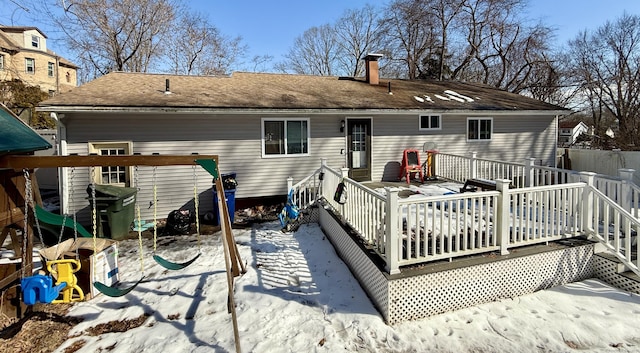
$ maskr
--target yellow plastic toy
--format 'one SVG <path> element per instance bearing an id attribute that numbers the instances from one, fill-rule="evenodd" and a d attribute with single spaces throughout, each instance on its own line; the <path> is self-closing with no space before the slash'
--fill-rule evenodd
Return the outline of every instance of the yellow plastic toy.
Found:
<path id="1" fill-rule="evenodd" d="M 52 303 L 66 303 L 84 301 L 84 294 L 81 288 L 77 284 L 77 277 L 73 274 L 81 269 L 81 264 L 79 260 L 73 259 L 60 259 L 62 260 L 47 261 L 47 270 L 57 279 L 56 286 L 64 282 L 66 283 L 66 287 L 61 291 L 62 299 L 53 300 Z M 77 296 L 74 296 L 74 291 L 77 291 Z"/>

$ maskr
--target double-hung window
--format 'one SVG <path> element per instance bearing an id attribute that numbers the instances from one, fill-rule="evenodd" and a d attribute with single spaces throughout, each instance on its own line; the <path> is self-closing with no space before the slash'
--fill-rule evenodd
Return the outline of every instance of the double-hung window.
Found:
<path id="1" fill-rule="evenodd" d="M 34 74 L 35 72 L 35 59 L 31 58 L 26 58 L 25 61 L 25 69 L 26 73 L 30 74 Z"/>
<path id="2" fill-rule="evenodd" d="M 420 115 L 419 120 L 419 130 L 423 131 L 430 130 L 440 130 L 441 128 L 441 116 L 439 115 Z"/>
<path id="3" fill-rule="evenodd" d="M 477 141 L 490 140 L 492 139 L 493 119 L 491 118 L 467 118 L 467 141 Z"/>
<path id="4" fill-rule="evenodd" d="M 48 77 L 54 77 L 55 69 L 55 64 L 52 62 L 48 62 Z"/>
<path id="5" fill-rule="evenodd" d="M 31 44 L 33 48 L 40 48 L 40 37 L 36 35 L 32 35 L 31 38 Z"/>
<path id="6" fill-rule="evenodd" d="M 263 157 L 291 156 L 309 155 L 309 143 L 310 137 L 309 118 L 262 118 L 262 153 Z"/>
<path id="7" fill-rule="evenodd" d="M 4 70 L 4 55 L 0 54 L 0 70 Z"/>

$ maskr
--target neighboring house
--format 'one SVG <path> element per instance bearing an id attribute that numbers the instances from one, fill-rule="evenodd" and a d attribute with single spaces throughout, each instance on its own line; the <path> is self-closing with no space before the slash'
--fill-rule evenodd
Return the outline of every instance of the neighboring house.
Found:
<path id="1" fill-rule="evenodd" d="M 112 72 L 67 93 L 45 100 L 38 110 L 53 113 L 60 123 L 61 154 L 144 154 L 219 154 L 221 173 L 236 172 L 238 185 L 235 197 L 240 200 L 270 197 L 281 197 L 287 193 L 286 178 L 291 177 L 296 181 L 309 175 L 319 167 L 323 158 L 330 167 L 347 167 L 351 178 L 360 181 L 398 180 L 403 149 L 412 148 L 421 150 L 427 142 L 448 153 L 467 154 L 476 151 L 484 158 L 522 162 L 531 156 L 544 165 L 554 165 L 558 116 L 569 112 L 560 107 L 482 85 L 457 82 L 382 80 L 378 77 L 377 55 L 367 59 L 367 79 L 280 74 L 236 73 L 229 77 L 191 76 Z M 189 172 L 163 172 L 158 167 L 159 212 L 163 215 L 192 201 L 192 178 Z M 133 184 L 132 169 L 106 167 L 94 177 L 98 183 Z M 76 210 L 87 205 L 85 190 L 89 175 L 87 171 L 77 170 L 72 207 Z M 139 198 L 146 205 L 150 200 L 150 170 L 144 167 Z M 211 177 L 198 178 L 199 191 L 211 187 Z M 202 209 L 211 208 L 211 191 L 201 201 Z M 63 173 L 61 183 L 66 186 L 68 174 Z M 151 211 L 143 207 L 144 217 L 148 218 Z"/>
<path id="2" fill-rule="evenodd" d="M 9 81 L 18 79 L 32 86 L 39 86 L 43 91 L 54 94 L 68 91 L 77 86 L 77 66 L 47 49 L 47 36 L 36 27 L 20 27 L 0 26 L 0 81 Z"/>
<path id="3" fill-rule="evenodd" d="M 574 145 L 580 135 L 589 131 L 588 126 L 581 121 L 576 122 L 558 122 L 558 147 L 568 147 Z"/>

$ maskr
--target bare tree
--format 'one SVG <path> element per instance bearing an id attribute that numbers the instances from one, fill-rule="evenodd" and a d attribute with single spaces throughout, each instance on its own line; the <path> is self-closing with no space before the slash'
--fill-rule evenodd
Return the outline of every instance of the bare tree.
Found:
<path id="1" fill-rule="evenodd" d="M 166 50 L 166 58 L 171 72 L 177 74 L 185 74 L 189 75 L 195 73 L 198 63 L 206 54 L 206 49 L 217 33 L 216 28 L 211 28 L 201 14 L 197 13 L 186 13 L 180 17 L 181 26 L 170 34 L 170 44 Z"/>
<path id="2" fill-rule="evenodd" d="M 182 74 L 191 75 L 195 74 L 208 75 L 220 75 L 229 74 L 231 67 L 246 50 L 242 43 L 241 38 L 231 38 L 223 35 L 217 28 L 213 26 L 200 13 L 182 12 L 173 32 L 168 35 L 165 52 L 170 71 L 176 74 Z"/>
<path id="3" fill-rule="evenodd" d="M 63 10 L 62 15 L 51 14 L 57 25 L 65 31 L 69 47 L 78 54 L 80 59 L 95 76 L 102 75 L 111 71 L 123 71 L 146 72 L 151 68 L 153 60 L 157 58 L 160 52 L 161 41 L 172 29 L 176 14 L 177 4 L 172 0 L 68 0 L 56 3 Z"/>
<path id="4" fill-rule="evenodd" d="M 394 0 L 385 10 L 386 16 L 384 20 L 384 32 L 386 39 L 385 52 L 389 57 L 389 62 L 398 63 L 405 68 L 403 76 L 413 80 L 421 76 L 421 63 L 436 53 L 439 46 L 437 39 L 439 35 L 438 26 L 433 22 L 434 18 L 431 14 L 425 2 L 418 0 Z"/>
<path id="5" fill-rule="evenodd" d="M 276 65 L 277 69 L 284 72 L 291 71 L 297 74 L 307 74 L 327 76 L 334 75 L 338 48 L 334 30 L 329 24 L 318 27 L 313 27 L 305 31 L 301 36 L 296 38 L 293 46 L 285 56 L 285 61 Z"/>
<path id="6" fill-rule="evenodd" d="M 619 130 L 620 142 L 634 146 L 638 146 L 640 139 L 638 135 L 640 122 L 640 16 L 625 14 L 613 22 L 608 22 L 593 33 L 584 32 L 569 43 L 570 52 L 573 59 L 572 64 L 573 73 L 580 91 L 590 105 L 586 108 L 591 109 L 594 119 L 594 123 L 599 130 L 605 127 L 599 126 L 607 112 L 619 122 Z"/>
<path id="7" fill-rule="evenodd" d="M 382 49 L 380 46 L 380 23 L 378 17 L 378 13 L 372 5 L 367 5 L 361 9 L 347 10 L 341 18 L 335 24 L 334 29 L 339 50 L 339 54 L 337 57 L 339 72 L 349 76 L 357 77 L 364 75 L 364 65 L 363 58 L 368 54 Z"/>
<path id="8" fill-rule="evenodd" d="M 449 34 L 456 22 L 455 21 L 461 12 L 464 4 L 466 0 L 431 0 L 429 4 L 430 13 L 437 19 L 440 30 L 439 48 L 436 54 L 438 59 L 436 60 L 437 69 L 435 77 L 439 80 L 445 79 L 445 75 L 450 71 L 449 67 L 446 63 L 447 53 L 449 50 Z"/>

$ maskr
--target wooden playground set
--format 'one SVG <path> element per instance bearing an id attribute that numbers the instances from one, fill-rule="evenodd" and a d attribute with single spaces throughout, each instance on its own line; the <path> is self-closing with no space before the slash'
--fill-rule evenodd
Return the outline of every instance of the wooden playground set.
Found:
<path id="1" fill-rule="evenodd" d="M 219 172 L 217 155 L 132 155 L 104 156 L 100 155 L 42 156 L 11 154 L 0 156 L 0 237 L 3 245 L 10 235 L 10 246 L 15 254 L 15 260 L 7 264 L 0 264 L 0 288 L 2 292 L 3 314 L 21 317 L 35 303 L 53 304 L 75 302 L 85 300 L 85 294 L 78 285 L 76 274 L 82 266 L 77 253 L 46 261 L 40 269 L 35 268 L 33 259 L 34 237 L 39 237 L 42 243 L 41 227 L 53 224 L 59 226 L 61 232 L 72 229 L 76 241 L 79 233 L 82 237 L 90 236 L 93 240 L 93 254 L 99 252 L 96 246 L 98 233 L 96 222 L 95 182 L 91 182 L 92 211 L 92 230 L 87 230 L 75 221 L 75 217 L 53 214 L 43 209 L 34 170 L 38 168 L 87 167 L 94 173 L 95 168 L 106 166 L 178 166 L 182 165 L 201 166 L 213 176 L 217 195 L 218 207 L 228 286 L 227 310 L 232 316 L 237 353 L 241 350 L 233 296 L 235 278 L 246 272 L 245 266 L 239 256 L 233 234 L 221 176 Z M 99 281 L 93 281 L 92 286 L 105 296 L 116 297 L 127 295 L 144 279 L 144 269 L 142 269 L 143 276 L 133 285 L 123 288 L 116 285 L 110 286 Z M 196 261 L 200 255 L 199 251 L 193 258 L 185 262 L 173 262 L 154 253 L 153 258 L 160 265 L 169 270 L 180 270 Z M 197 216 L 198 198 L 194 185 L 194 201 Z M 142 234 L 138 229 L 140 244 L 139 254 L 142 258 Z M 198 217 L 196 217 L 196 234 L 200 236 Z M 136 210 L 139 220 L 140 210 L 136 199 Z M 154 225 L 154 246 L 157 231 Z M 157 191 L 154 185 L 154 199 Z"/>

